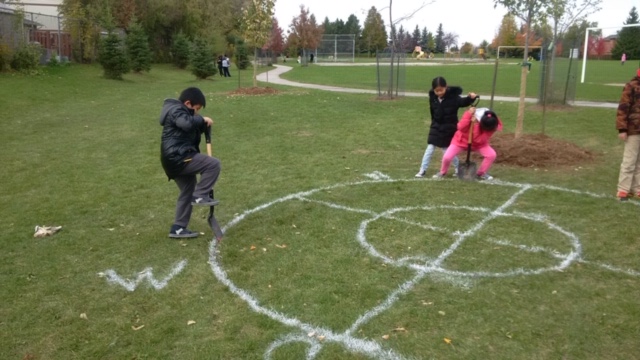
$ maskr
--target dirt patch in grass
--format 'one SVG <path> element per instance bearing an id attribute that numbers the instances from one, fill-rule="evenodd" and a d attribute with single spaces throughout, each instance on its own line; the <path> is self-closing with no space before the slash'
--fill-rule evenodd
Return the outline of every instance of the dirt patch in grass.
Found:
<path id="1" fill-rule="evenodd" d="M 239 88 L 231 92 L 230 91 L 230 95 L 266 95 L 273 95 L 279 93 L 279 91 L 273 88 L 269 87 L 250 87 L 248 88 Z"/>
<path id="2" fill-rule="evenodd" d="M 491 138 L 491 144 L 498 154 L 496 163 L 520 167 L 550 168 L 557 167 L 581 165 L 594 161 L 598 155 L 567 141 L 555 139 L 541 134 L 524 134 L 516 140 L 514 134 L 505 134 L 499 133 Z"/>

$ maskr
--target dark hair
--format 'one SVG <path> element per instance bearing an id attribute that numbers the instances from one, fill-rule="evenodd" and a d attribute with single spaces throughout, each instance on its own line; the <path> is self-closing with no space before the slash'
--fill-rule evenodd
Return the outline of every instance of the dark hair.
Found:
<path id="1" fill-rule="evenodd" d="M 490 110 L 487 110 L 483 115 L 481 119 L 480 120 L 480 128 L 484 131 L 493 131 L 497 128 L 498 124 L 498 118 L 496 113 Z"/>
<path id="2" fill-rule="evenodd" d="M 192 106 L 201 105 L 204 109 L 206 106 L 206 99 L 204 95 L 200 89 L 196 87 L 190 87 L 182 91 L 180 95 L 179 100 L 183 103 L 189 100 Z"/>
<path id="3" fill-rule="evenodd" d="M 439 76 L 432 80 L 432 89 L 434 89 L 437 87 L 447 87 L 447 83 L 445 79 L 443 77 Z"/>

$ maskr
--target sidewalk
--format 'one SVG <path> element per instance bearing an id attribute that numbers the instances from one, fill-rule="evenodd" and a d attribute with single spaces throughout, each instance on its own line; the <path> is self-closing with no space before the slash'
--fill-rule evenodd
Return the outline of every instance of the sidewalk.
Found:
<path id="1" fill-rule="evenodd" d="M 324 85 L 294 82 L 280 78 L 280 75 L 292 69 L 290 66 L 278 65 L 274 65 L 275 69 L 262 73 L 257 76 L 257 80 L 263 82 L 281 85 L 304 88 L 346 93 L 369 94 L 377 95 L 379 93 L 375 90 L 348 88 Z M 596 102 L 584 101 L 576 101 L 569 104 L 573 106 L 607 108 L 616 109 L 619 104 L 613 103 Z M 518 102 L 520 98 L 516 97 L 494 96 L 494 101 Z M 418 97 L 427 97 L 428 93 L 405 92 L 403 96 Z M 537 98 L 525 98 L 525 102 L 530 103 L 537 103 Z M 484 99 L 490 99 L 490 95 L 479 95 Z"/>

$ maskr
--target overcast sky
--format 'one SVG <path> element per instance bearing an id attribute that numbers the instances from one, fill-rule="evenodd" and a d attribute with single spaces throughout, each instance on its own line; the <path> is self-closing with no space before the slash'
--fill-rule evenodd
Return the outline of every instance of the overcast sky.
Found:
<path id="1" fill-rule="evenodd" d="M 393 5 L 393 18 L 397 19 L 412 13 L 423 4 L 427 4 L 410 19 L 401 23 L 407 31 L 412 32 L 417 24 L 420 29 L 426 27 L 429 32 L 435 32 L 441 22 L 445 32 L 458 34 L 459 45 L 467 41 L 477 45 L 484 40 L 491 42 L 507 10 L 500 6 L 494 9 L 494 0 L 394 0 Z M 355 15 L 363 26 L 368 11 L 373 5 L 381 13 L 385 24 L 389 25 L 389 0 L 276 0 L 275 15 L 279 22 L 280 27 L 287 31 L 293 17 L 299 15 L 301 3 L 314 15 L 320 24 L 327 16 L 331 22 L 339 19 L 346 21 L 351 14 Z M 595 21 L 602 27 L 617 27 L 622 25 L 627 18 L 630 10 L 634 6 L 640 12 L 640 0 L 603 0 L 600 11 L 589 16 L 589 21 Z M 55 13 L 55 8 L 45 7 L 27 7 L 27 11 L 47 13 Z M 59 4 L 62 0 L 24 0 L 25 3 L 38 3 Z M 614 34 L 618 29 L 603 30 L 604 35 Z"/>

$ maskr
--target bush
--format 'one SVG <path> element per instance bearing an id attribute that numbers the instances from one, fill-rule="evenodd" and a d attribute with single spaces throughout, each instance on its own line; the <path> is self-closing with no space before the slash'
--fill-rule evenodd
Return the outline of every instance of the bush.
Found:
<path id="1" fill-rule="evenodd" d="M 6 71 L 10 69 L 10 63 L 12 55 L 10 49 L 6 43 L 0 42 L 0 72 L 2 71 Z"/>
<path id="2" fill-rule="evenodd" d="M 11 67 L 15 70 L 24 72 L 28 72 L 38 70 L 39 66 L 39 62 L 41 54 L 41 48 L 40 44 L 34 43 L 29 44 L 25 44 L 18 47 L 14 53 L 10 63 Z"/>
<path id="3" fill-rule="evenodd" d="M 250 61 L 248 55 L 248 51 L 246 45 L 243 43 L 239 43 L 236 48 L 236 62 L 237 66 L 240 70 L 244 70 L 248 68 L 250 65 Z"/>
<path id="4" fill-rule="evenodd" d="M 142 71 L 150 71 L 151 67 L 152 55 L 149 44 L 147 35 L 141 25 L 137 23 L 133 23 L 129 29 L 129 33 L 126 39 L 127 50 L 131 64 L 131 67 L 134 72 L 139 73 Z"/>
<path id="5" fill-rule="evenodd" d="M 173 39 L 173 43 L 171 49 L 171 54 L 173 63 L 180 69 L 185 69 L 189 65 L 190 49 L 190 44 L 186 36 L 180 31 Z"/>
<path id="6" fill-rule="evenodd" d="M 103 68 L 105 78 L 110 79 L 122 79 L 122 75 L 128 73 L 130 69 L 129 62 L 124 49 L 122 42 L 118 36 L 113 33 L 109 33 L 101 42 L 99 57 L 99 61 Z"/>
<path id="7" fill-rule="evenodd" d="M 217 68 L 213 52 L 209 48 L 207 43 L 201 39 L 195 39 L 191 60 L 191 65 L 192 67 L 191 72 L 199 79 L 205 79 L 208 77 L 217 73 Z"/>

